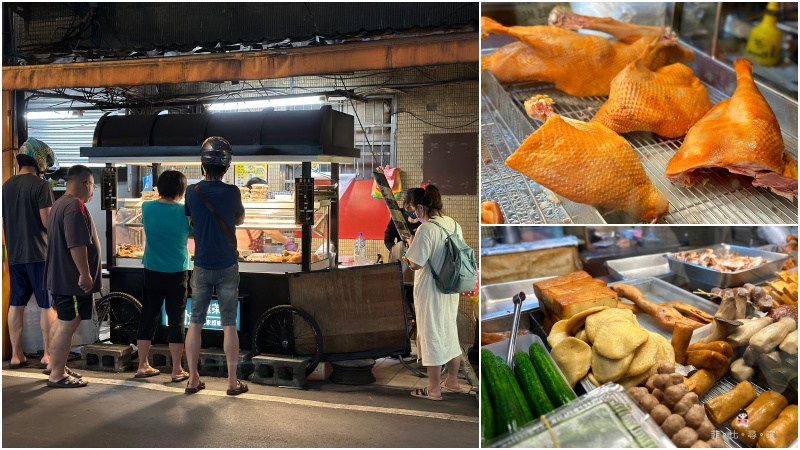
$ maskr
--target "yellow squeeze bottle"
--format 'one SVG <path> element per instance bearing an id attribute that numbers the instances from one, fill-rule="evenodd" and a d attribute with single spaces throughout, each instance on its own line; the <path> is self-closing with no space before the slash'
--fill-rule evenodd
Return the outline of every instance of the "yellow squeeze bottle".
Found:
<path id="1" fill-rule="evenodd" d="M 761 23 L 752 29 L 747 44 L 747 52 L 751 58 L 756 62 L 764 66 L 772 66 L 777 64 L 780 60 L 781 40 L 782 34 L 776 25 L 777 20 L 778 2 L 769 2 Z"/>

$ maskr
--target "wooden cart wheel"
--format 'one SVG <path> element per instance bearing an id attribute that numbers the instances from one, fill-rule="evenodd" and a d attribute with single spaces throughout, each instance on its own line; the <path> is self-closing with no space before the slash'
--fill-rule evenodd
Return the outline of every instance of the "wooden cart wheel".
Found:
<path id="1" fill-rule="evenodd" d="M 95 325 L 98 329 L 100 338 L 99 342 L 108 342 L 125 345 L 130 344 L 135 345 L 137 340 L 137 333 L 142 310 L 142 305 L 137 299 L 128 294 L 120 292 L 113 292 L 104 296 L 96 302 L 95 307 L 96 314 Z"/>
<path id="2" fill-rule="evenodd" d="M 309 364 L 306 370 L 306 375 L 312 373 L 318 364 L 322 353 L 323 343 L 321 330 L 315 320 L 306 312 L 290 305 L 279 305 L 268 310 L 259 318 L 254 326 L 252 348 L 257 354 L 276 354 L 308 359 Z"/>

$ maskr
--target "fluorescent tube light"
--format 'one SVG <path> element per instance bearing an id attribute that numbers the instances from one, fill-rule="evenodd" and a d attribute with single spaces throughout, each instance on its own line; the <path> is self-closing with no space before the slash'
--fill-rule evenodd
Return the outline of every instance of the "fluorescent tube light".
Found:
<path id="1" fill-rule="evenodd" d="M 70 117 L 69 112 L 65 111 L 32 111 L 26 113 L 26 119 L 43 119 L 62 118 L 62 119 Z"/>
<path id="2" fill-rule="evenodd" d="M 209 111 L 222 111 L 248 109 L 261 109 L 270 107 L 317 104 L 325 102 L 325 96 L 319 95 L 314 95 L 310 96 L 288 97 L 281 97 L 273 99 L 267 99 L 223 102 L 211 104 L 208 108 Z"/>

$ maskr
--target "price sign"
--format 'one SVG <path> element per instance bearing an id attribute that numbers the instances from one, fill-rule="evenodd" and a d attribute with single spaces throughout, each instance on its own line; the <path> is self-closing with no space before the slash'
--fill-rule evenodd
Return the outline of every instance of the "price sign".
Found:
<path id="1" fill-rule="evenodd" d="M 244 186 L 250 178 L 260 178 L 266 181 L 268 180 L 267 175 L 267 165 L 263 164 L 234 164 L 234 184 L 238 186 Z"/>
<path id="2" fill-rule="evenodd" d="M 205 322 L 202 328 L 206 330 L 223 330 L 219 305 L 218 300 L 212 299 L 209 306 Z M 186 304 L 186 311 L 184 325 L 187 329 L 189 327 L 191 316 L 191 309 L 192 301 L 189 297 Z M 161 315 L 162 317 L 162 324 L 166 326 L 168 325 L 168 319 L 164 305 L 162 305 Z M 240 330 L 240 305 L 237 301 L 236 330 Z"/>

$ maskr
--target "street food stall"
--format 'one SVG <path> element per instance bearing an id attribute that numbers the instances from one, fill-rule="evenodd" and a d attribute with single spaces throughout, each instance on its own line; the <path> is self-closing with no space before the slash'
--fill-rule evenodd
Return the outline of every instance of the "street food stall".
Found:
<path id="1" fill-rule="evenodd" d="M 541 236 L 531 243 L 546 248 L 547 242 L 570 237 L 578 241 L 574 269 L 554 266 L 547 275 L 481 286 L 482 404 L 482 443 L 491 447 L 785 447 L 797 444 L 797 227 L 608 227 L 558 226 L 560 238 Z M 602 264 L 583 264 L 600 251 L 607 257 Z M 547 266 L 541 259 L 531 258 L 535 266 Z M 493 249 L 511 244 L 495 243 Z"/>
<path id="2" fill-rule="evenodd" d="M 339 242 L 339 164 L 349 162 L 360 153 L 353 147 L 353 117 L 324 106 L 317 110 L 279 111 L 268 110 L 254 113 L 106 116 L 97 123 L 93 146 L 80 149 L 90 162 L 104 164 L 100 193 L 108 227 L 104 244 L 111 292 L 97 303 L 98 319 L 110 328 L 110 342 L 135 345 L 142 290 L 142 257 L 146 242 L 141 222 L 141 203 L 158 197 L 156 192 L 145 192 L 141 198 L 118 198 L 116 168 L 123 164 L 153 165 L 156 177 L 160 167 L 198 165 L 200 144 L 207 136 L 223 136 L 232 143 L 234 164 L 300 164 L 302 171 L 291 194 L 272 195 L 267 191 L 253 190 L 244 196 L 245 220 L 238 230 L 274 230 L 292 235 L 297 244 L 296 252 L 265 243 L 256 252 L 248 242 L 239 242 L 239 309 L 236 320 L 242 347 L 255 353 L 288 354 L 309 359 L 308 373 L 314 370 L 317 362 L 380 357 L 409 351 L 402 275 L 399 263 L 339 268 L 337 261 Z M 223 338 L 214 299 L 203 332 L 204 345 L 220 346 Z M 312 164 L 330 164 L 330 177 L 322 184 L 312 176 Z M 189 250 L 193 255 L 194 241 L 190 239 Z M 157 332 L 156 343 L 165 337 Z M 191 290 L 187 307 L 191 307 Z"/>

